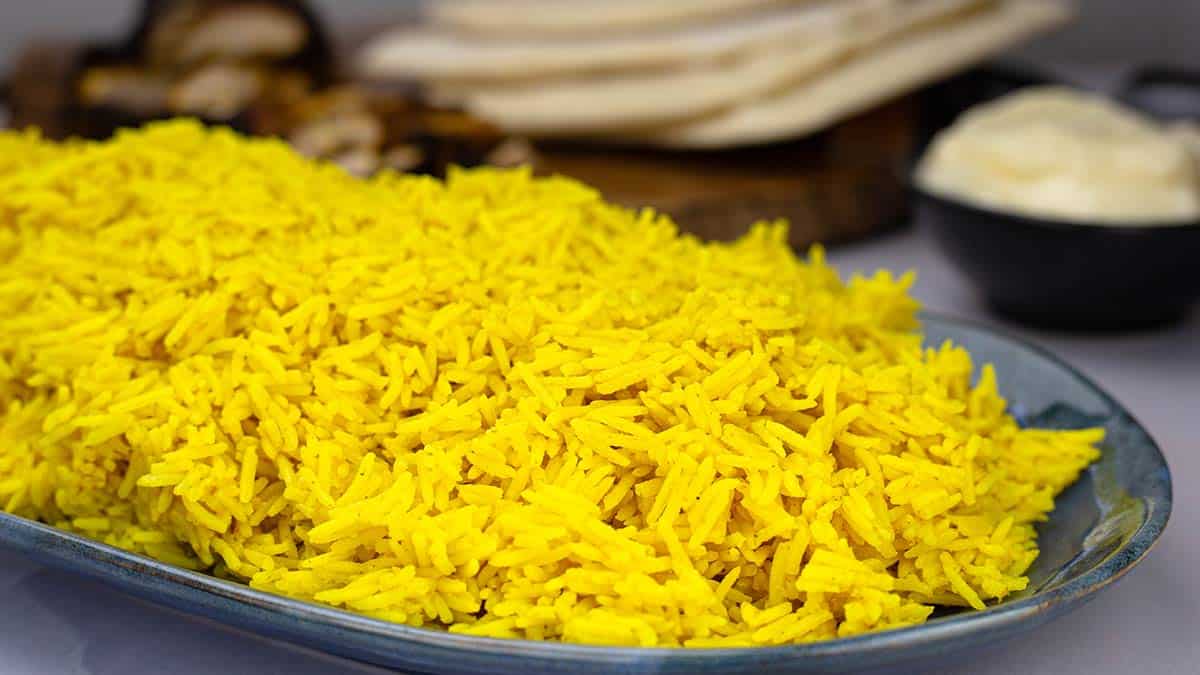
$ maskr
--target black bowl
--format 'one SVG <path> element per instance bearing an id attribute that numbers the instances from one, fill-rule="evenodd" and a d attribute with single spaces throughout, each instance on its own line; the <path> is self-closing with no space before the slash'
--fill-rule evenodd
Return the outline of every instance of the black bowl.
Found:
<path id="1" fill-rule="evenodd" d="M 995 310 L 1022 321 L 1046 327 L 1077 329 L 1134 329 L 1167 322 L 1183 317 L 1200 297 L 1200 223 L 1143 226 L 1063 222 L 997 211 L 932 194 L 917 188 L 918 220 L 932 229 L 935 237 L 950 259 L 979 287 Z"/>

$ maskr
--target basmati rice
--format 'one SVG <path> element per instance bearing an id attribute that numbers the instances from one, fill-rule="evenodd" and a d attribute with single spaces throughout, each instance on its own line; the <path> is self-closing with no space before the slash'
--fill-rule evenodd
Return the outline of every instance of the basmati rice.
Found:
<path id="1" fill-rule="evenodd" d="M 387 174 L 367 182 L 297 156 L 282 144 L 175 120 L 122 134 L 110 142 L 53 144 L 30 133 L 0 134 L 0 503 L 8 511 L 173 563 L 248 582 L 253 587 L 393 621 L 475 635 L 620 645 L 707 646 L 767 645 L 832 638 L 925 621 L 935 605 L 981 607 L 1023 588 L 1036 548 L 1034 526 L 1097 453 L 1101 432 L 1021 430 L 1007 414 L 988 367 L 973 388 L 971 357 L 958 346 L 923 351 L 906 278 L 881 273 L 842 284 L 815 249 L 806 263 L 793 257 L 782 224 L 761 224 L 736 244 L 701 243 L 655 212 L 620 209 L 573 180 L 489 169 L 455 172 L 446 180 Z"/>

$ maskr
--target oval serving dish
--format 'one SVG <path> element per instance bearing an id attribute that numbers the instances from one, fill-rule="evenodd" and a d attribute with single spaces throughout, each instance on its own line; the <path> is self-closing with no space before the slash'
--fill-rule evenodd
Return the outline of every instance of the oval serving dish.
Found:
<path id="1" fill-rule="evenodd" d="M 550 672 L 599 673 L 824 673 L 894 665 L 915 666 L 957 661 L 965 650 L 1031 630 L 1076 607 L 1124 575 L 1145 556 L 1165 528 L 1171 509 L 1171 481 L 1165 460 L 1150 436 L 1117 402 L 1068 365 L 1035 347 L 958 320 L 923 316 L 927 344 L 937 345 L 948 339 L 967 347 L 978 364 L 996 364 L 1000 392 L 1008 398 L 1011 411 L 1023 425 L 1056 428 L 1106 427 L 1108 434 L 1101 459 L 1058 499 L 1050 519 L 1039 528 L 1040 556 L 1031 568 L 1029 589 L 983 611 L 940 612 L 924 625 L 838 640 L 781 647 L 740 649 L 674 649 L 614 648 L 471 637 L 395 624 L 253 590 L 248 587 L 164 564 L 7 514 L 0 514 L 0 544 L 49 565 L 100 580 L 142 598 L 257 633 L 354 659 L 416 673 L 537 675 Z"/>

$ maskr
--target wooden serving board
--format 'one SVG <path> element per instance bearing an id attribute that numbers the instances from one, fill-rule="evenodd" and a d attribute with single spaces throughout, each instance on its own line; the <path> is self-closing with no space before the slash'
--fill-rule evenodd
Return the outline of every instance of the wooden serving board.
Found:
<path id="1" fill-rule="evenodd" d="M 902 223 L 908 208 L 906 169 L 919 140 L 920 107 L 915 96 L 884 106 L 807 139 L 739 149 L 715 151 L 677 151 L 560 144 L 539 146 L 535 165 L 540 173 L 569 175 L 595 187 L 613 201 L 635 207 L 650 206 L 672 216 L 683 229 L 708 239 L 729 240 L 741 235 L 755 222 L 783 218 L 791 223 L 791 244 L 803 248 L 817 242 L 837 242 L 861 238 Z"/>

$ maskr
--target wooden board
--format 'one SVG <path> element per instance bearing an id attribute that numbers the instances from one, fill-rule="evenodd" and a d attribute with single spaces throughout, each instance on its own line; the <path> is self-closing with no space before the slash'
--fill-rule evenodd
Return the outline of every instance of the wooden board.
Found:
<path id="1" fill-rule="evenodd" d="M 918 142 L 920 109 L 916 98 L 906 98 L 843 123 L 831 130 L 803 140 L 732 150 L 694 152 L 590 146 L 544 145 L 538 149 L 536 165 L 540 172 L 568 175 L 595 186 L 613 201 L 635 207 L 650 206 L 672 216 L 685 230 L 710 239 L 728 240 L 743 234 L 753 222 L 783 218 L 791 222 L 791 244 L 801 248 L 816 242 L 848 241 L 882 231 L 903 222 L 908 206 L 906 169 Z"/>
<path id="2" fill-rule="evenodd" d="M 538 141 L 534 165 L 540 174 L 565 174 L 595 186 L 610 200 L 633 207 L 650 206 L 670 215 L 685 230 L 707 239 L 730 240 L 742 235 L 754 222 L 782 218 L 790 221 L 790 242 L 800 249 L 817 242 L 842 242 L 860 239 L 903 225 L 909 212 L 908 170 L 923 133 L 922 95 L 917 93 L 890 102 L 805 139 L 730 150 L 695 151 Z M 391 19 L 332 32 L 340 53 L 346 54 L 386 30 L 420 21 L 413 13 L 397 12 Z"/>

